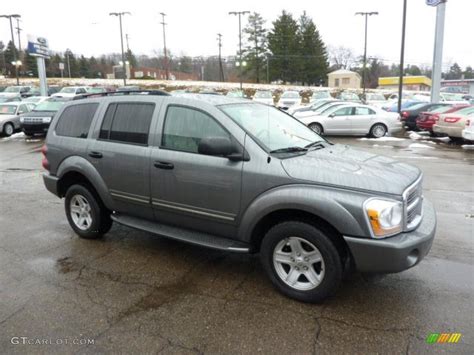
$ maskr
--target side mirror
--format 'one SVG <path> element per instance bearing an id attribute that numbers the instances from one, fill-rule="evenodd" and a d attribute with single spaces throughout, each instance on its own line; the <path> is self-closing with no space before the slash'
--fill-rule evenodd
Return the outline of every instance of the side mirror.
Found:
<path id="1" fill-rule="evenodd" d="M 198 146 L 198 153 L 206 155 L 227 157 L 230 161 L 248 161 L 249 159 L 248 155 L 244 153 L 241 153 L 229 138 L 219 137 L 206 137 L 201 140 Z"/>
<path id="2" fill-rule="evenodd" d="M 328 117 L 332 118 L 336 116 L 335 115 L 334 112 L 332 115 L 331 113 Z"/>

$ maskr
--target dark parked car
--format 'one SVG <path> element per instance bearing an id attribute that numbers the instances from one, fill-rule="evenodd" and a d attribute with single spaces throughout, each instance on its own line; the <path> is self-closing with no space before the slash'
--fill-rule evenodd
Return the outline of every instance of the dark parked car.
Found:
<path id="1" fill-rule="evenodd" d="M 437 103 L 419 103 L 404 109 L 401 112 L 401 117 L 402 123 L 410 129 L 415 130 L 417 129 L 416 120 L 421 112 L 429 112 L 436 109 L 441 107 L 450 106 L 449 104 Z"/>
<path id="2" fill-rule="evenodd" d="M 56 98 L 52 97 L 34 107 L 32 111 L 27 114 L 20 116 L 20 122 L 21 128 L 25 135 L 30 136 L 37 134 L 45 134 L 48 130 L 50 124 L 53 117 L 60 108 L 67 102 L 72 99 L 66 98 Z"/>
<path id="3" fill-rule="evenodd" d="M 49 191 L 65 200 L 66 215 L 72 229 L 81 237 L 91 239 L 99 238 L 110 230 L 113 221 L 137 229 L 200 246 L 241 253 L 259 253 L 264 268 L 275 287 L 287 296 L 306 302 L 319 302 L 335 292 L 341 281 L 344 268 L 354 264 L 359 271 L 384 273 L 401 271 L 417 265 L 430 251 L 436 228 L 436 216 L 432 204 L 423 197 L 422 174 L 418 168 L 402 162 L 329 142 L 289 115 L 271 106 L 240 99 L 211 95 L 155 96 L 150 94 L 112 96 L 79 100 L 66 104 L 53 119 L 43 150 L 44 183 Z"/>

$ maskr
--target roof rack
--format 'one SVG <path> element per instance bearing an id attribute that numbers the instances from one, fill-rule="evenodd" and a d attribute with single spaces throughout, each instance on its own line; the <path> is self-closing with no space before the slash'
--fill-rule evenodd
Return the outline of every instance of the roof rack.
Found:
<path id="1" fill-rule="evenodd" d="M 77 100 L 81 99 L 90 98 L 102 97 L 111 96 L 137 95 L 141 95 L 164 96 L 172 96 L 168 92 L 160 90 L 121 90 L 119 91 L 115 91 L 99 93 L 91 93 L 81 94 L 74 97 L 73 96 L 73 100 Z"/>

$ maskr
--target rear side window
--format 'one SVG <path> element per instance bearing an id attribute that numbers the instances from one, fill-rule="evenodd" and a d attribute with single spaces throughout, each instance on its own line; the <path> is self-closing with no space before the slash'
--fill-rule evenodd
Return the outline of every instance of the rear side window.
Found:
<path id="1" fill-rule="evenodd" d="M 148 142 L 148 136 L 155 105 L 151 103 L 114 103 L 109 106 L 104 117 L 99 136 L 100 139 L 133 144 L 139 144 L 146 145 Z"/>
<path id="2" fill-rule="evenodd" d="M 98 107 L 98 103 L 91 103 L 89 104 L 80 104 L 67 107 L 61 115 L 55 129 L 56 135 L 61 136 L 80 138 L 87 138 L 91 123 L 95 113 Z"/>

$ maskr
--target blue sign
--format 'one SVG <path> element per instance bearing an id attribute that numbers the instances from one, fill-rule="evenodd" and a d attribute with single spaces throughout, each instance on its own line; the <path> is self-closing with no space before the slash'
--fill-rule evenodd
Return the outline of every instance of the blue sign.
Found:
<path id="1" fill-rule="evenodd" d="M 47 38 L 30 35 L 28 35 L 28 46 L 27 48 L 30 55 L 44 58 L 48 58 L 50 57 L 48 40 L 46 39 Z"/>
<path id="2" fill-rule="evenodd" d="M 442 3 L 448 1 L 446 0 L 426 0 L 426 4 L 430 6 L 435 6 L 433 7 L 437 6 Z"/>

